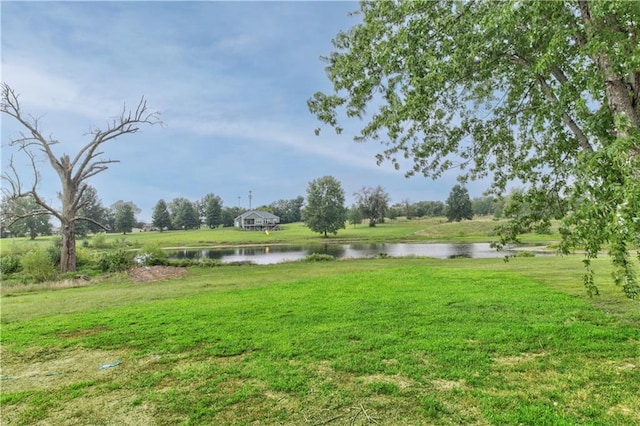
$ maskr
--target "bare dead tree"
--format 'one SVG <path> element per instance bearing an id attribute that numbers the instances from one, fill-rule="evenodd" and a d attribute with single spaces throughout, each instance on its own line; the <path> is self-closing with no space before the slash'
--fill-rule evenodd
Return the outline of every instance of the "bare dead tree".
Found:
<path id="1" fill-rule="evenodd" d="M 14 164 L 13 157 L 10 158 L 7 168 L 2 174 L 2 180 L 7 183 L 2 189 L 5 197 L 9 200 L 31 196 L 41 208 L 33 211 L 30 215 L 52 215 L 60 221 L 61 226 L 62 244 L 60 268 L 61 272 L 71 272 L 76 270 L 75 232 L 74 227 L 76 220 L 87 220 L 97 224 L 94 220 L 78 215 L 84 204 L 82 195 L 88 186 L 86 180 L 108 169 L 109 165 L 119 161 L 104 158 L 102 149 L 104 144 L 121 136 L 138 132 L 142 124 L 163 124 L 158 113 L 149 109 L 146 100 L 143 96 L 135 109 L 128 109 L 124 106 L 119 116 L 112 119 L 104 130 L 94 129 L 87 134 L 91 139 L 74 157 L 64 153 L 58 159 L 51 148 L 60 142 L 43 136 L 38 119 L 25 115 L 20 106 L 19 97 L 8 84 L 2 83 L 1 87 L 2 91 L 0 111 L 14 118 L 24 129 L 19 138 L 10 141 L 9 145 L 27 157 L 33 177 L 29 185 L 25 184 Z M 57 208 L 45 199 L 38 189 L 41 177 L 36 161 L 39 155 L 43 155 L 60 178 L 61 186 L 61 207 Z"/>

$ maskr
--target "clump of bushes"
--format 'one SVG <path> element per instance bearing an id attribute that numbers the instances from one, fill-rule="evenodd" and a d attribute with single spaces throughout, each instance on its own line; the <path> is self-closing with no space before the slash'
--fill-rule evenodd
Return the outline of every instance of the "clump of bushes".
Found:
<path id="1" fill-rule="evenodd" d="M 528 251 L 519 251 L 518 253 L 517 251 L 516 257 L 522 258 L 526 258 L 535 257 L 535 253 Z"/>
<path id="2" fill-rule="evenodd" d="M 102 272 L 119 272 L 127 270 L 134 265 L 133 254 L 122 249 L 103 253 L 97 258 L 97 265 Z"/>
<path id="3" fill-rule="evenodd" d="M 21 268 L 20 259 L 17 255 L 9 255 L 7 256 L 3 256 L 0 260 L 0 272 L 2 275 L 15 273 L 20 271 Z"/>
<path id="4" fill-rule="evenodd" d="M 327 254 L 313 253 L 306 256 L 305 255 L 304 261 L 312 262 L 329 261 L 335 260 L 334 256 Z"/>
<path id="5" fill-rule="evenodd" d="M 22 267 L 22 272 L 25 276 L 30 278 L 37 282 L 51 281 L 57 278 L 58 272 L 50 255 L 49 250 L 35 249 L 22 255 L 20 259 L 20 263 Z"/>
<path id="6" fill-rule="evenodd" d="M 223 266 L 223 262 L 218 259 L 214 259 L 206 258 L 197 263 L 203 267 L 216 267 Z"/>

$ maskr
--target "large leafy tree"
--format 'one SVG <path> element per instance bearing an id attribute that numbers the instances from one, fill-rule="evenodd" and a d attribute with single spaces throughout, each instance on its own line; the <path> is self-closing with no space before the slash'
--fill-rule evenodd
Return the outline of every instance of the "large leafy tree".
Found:
<path id="1" fill-rule="evenodd" d="M 125 212 L 124 217 L 129 217 L 129 209 L 133 214 L 133 222 L 129 228 L 133 228 L 137 224 L 136 215 L 140 214 L 142 210 L 132 201 L 128 201 L 118 200 L 110 206 L 107 211 L 105 220 L 107 229 L 117 232 L 123 232 L 121 224 L 116 223 L 119 217 L 121 221 L 123 216 L 122 212 Z M 130 232 L 132 230 L 127 228 L 128 225 L 125 225 L 126 232 Z M 128 205 L 128 208 L 123 206 Z"/>
<path id="2" fill-rule="evenodd" d="M 239 207 L 224 207 L 222 210 L 222 219 L 223 223 L 222 223 L 224 227 L 233 227 L 235 218 L 241 215 L 245 210 Z"/>
<path id="3" fill-rule="evenodd" d="M 135 215 L 134 210 L 132 203 L 128 203 L 120 203 L 113 209 L 114 221 L 114 230 L 117 232 L 121 232 L 124 234 L 131 232 L 136 223 Z"/>
<path id="4" fill-rule="evenodd" d="M 380 185 L 375 188 L 369 187 L 364 187 L 358 192 L 354 194 L 357 205 L 364 217 L 369 219 L 369 227 L 375 227 L 377 222 L 384 222 L 385 215 L 388 209 L 388 205 L 390 201 L 390 196 Z"/>
<path id="5" fill-rule="evenodd" d="M 446 201 L 446 215 L 449 222 L 454 221 L 458 222 L 464 219 L 472 220 L 473 216 L 473 210 L 471 201 L 469 195 L 468 190 L 464 187 L 460 185 L 455 185 L 452 189 Z"/>
<path id="6" fill-rule="evenodd" d="M 1 83 L 0 111 L 16 120 L 25 131 L 19 137 L 10 141 L 9 146 L 16 149 L 26 157 L 31 167 L 31 177 L 19 174 L 12 157 L 1 177 L 6 184 L 3 188 L 4 195 L 12 199 L 32 197 L 41 208 L 35 211 L 32 215 L 50 215 L 56 218 L 60 223 L 62 242 L 60 268 L 61 272 L 76 271 L 75 224 L 77 220 L 86 220 L 92 222 L 92 219 L 82 216 L 81 211 L 84 206 L 83 196 L 89 185 L 87 181 L 92 177 L 108 169 L 110 164 L 117 162 L 103 157 L 105 144 L 124 135 L 138 132 L 141 125 L 160 123 L 158 114 L 150 110 L 144 97 L 131 111 L 124 107 L 121 113 L 102 129 L 94 128 L 88 132 L 89 141 L 74 155 L 56 153 L 55 145 L 61 142 L 43 134 L 40 120 L 29 115 L 22 110 L 18 96 L 9 85 Z M 41 158 L 57 173 L 61 183 L 60 206 L 53 205 L 39 189 Z"/>
<path id="7" fill-rule="evenodd" d="M 186 230 L 191 229 L 198 229 L 200 226 L 200 219 L 197 207 L 194 203 L 187 199 L 182 197 L 178 197 L 171 201 L 168 206 L 170 211 L 173 228 Z"/>
<path id="8" fill-rule="evenodd" d="M 307 203 L 303 210 L 303 219 L 306 224 L 312 231 L 324 234 L 324 238 L 329 233 L 337 234 L 338 230 L 345 228 L 346 217 L 347 211 L 345 207 L 345 195 L 340 182 L 331 176 L 324 176 L 310 182 L 307 189 Z"/>
<path id="9" fill-rule="evenodd" d="M 600 0 L 533 2 L 514 0 L 496 2 L 444 0 L 438 1 L 389 1 L 361 2 L 359 14 L 362 20 L 348 31 L 340 32 L 334 40 L 335 51 L 327 58 L 327 74 L 333 85 L 332 93 L 316 93 L 308 102 L 310 110 L 323 122 L 342 131 L 341 116 L 367 119 L 356 139 L 379 141 L 383 147 L 377 161 L 388 160 L 401 169 L 404 157 L 413 160 L 406 174 L 421 173 L 434 179 L 453 167 L 461 169 L 461 181 L 492 175 L 494 193 L 501 195 L 510 181 L 519 180 L 527 189 L 524 199 L 532 214 L 519 216 L 502 233 L 504 243 L 515 238 L 519 230 L 528 227 L 535 221 L 550 221 L 549 215 L 539 212 L 557 212 L 564 218 L 562 250 L 575 246 L 585 247 L 587 271 L 584 282 L 590 293 L 598 293 L 588 261 L 608 246 L 615 269 L 614 277 L 630 298 L 639 295 L 640 289 L 630 261 L 629 248 L 639 244 L 640 178 L 640 48 L 638 42 L 640 11 L 639 2 L 615 2 Z M 561 208 L 543 208 L 546 203 L 559 203 Z"/>
<path id="10" fill-rule="evenodd" d="M 28 236 L 32 241 L 39 235 L 50 235 L 52 231 L 52 226 L 50 222 L 50 216 L 46 215 L 37 215 L 33 213 L 41 208 L 32 197 L 22 197 L 24 198 L 12 199 L 3 198 L 1 205 L 2 209 L 0 223 L 9 231 L 11 236 L 16 236 L 21 237 Z"/>
<path id="11" fill-rule="evenodd" d="M 98 196 L 97 191 L 93 186 L 88 185 L 83 193 L 80 203 L 82 207 L 79 211 L 79 216 L 87 219 L 83 220 L 77 220 L 75 224 L 75 231 L 76 235 L 85 235 L 90 232 L 96 233 L 97 232 L 104 231 L 107 223 L 108 210 L 102 204 L 102 202 Z"/>
<path id="12" fill-rule="evenodd" d="M 414 204 L 415 212 L 416 216 L 421 217 L 426 216 L 430 217 L 443 216 L 445 212 L 445 204 L 441 201 L 421 201 Z"/>
<path id="13" fill-rule="evenodd" d="M 304 203 L 304 197 L 300 196 L 289 200 L 281 199 L 270 204 L 270 206 L 272 213 L 280 217 L 280 223 L 289 223 L 300 222 L 302 219 L 302 207 Z"/>
<path id="14" fill-rule="evenodd" d="M 490 215 L 494 213 L 496 206 L 496 199 L 491 196 L 483 196 L 481 197 L 477 197 L 471 200 L 472 207 L 474 215 L 483 216 Z"/>

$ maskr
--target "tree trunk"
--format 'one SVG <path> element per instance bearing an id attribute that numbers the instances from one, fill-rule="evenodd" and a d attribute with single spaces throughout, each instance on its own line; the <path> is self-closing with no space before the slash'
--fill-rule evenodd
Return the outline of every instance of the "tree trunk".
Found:
<path id="1" fill-rule="evenodd" d="M 77 195 L 78 189 L 71 178 L 70 173 L 70 168 L 64 166 L 60 175 L 63 188 L 61 196 L 63 208 L 62 207 L 61 225 L 62 245 L 61 249 L 60 270 L 61 273 L 76 271 L 75 222 L 77 207 L 74 202 Z M 61 159 L 63 166 L 68 165 L 68 157 L 64 155 Z"/>
<path id="2" fill-rule="evenodd" d="M 76 258 L 75 235 L 75 228 L 73 222 L 66 222 L 61 224 L 62 245 L 61 249 L 60 270 L 61 273 L 70 272 L 76 272 Z"/>

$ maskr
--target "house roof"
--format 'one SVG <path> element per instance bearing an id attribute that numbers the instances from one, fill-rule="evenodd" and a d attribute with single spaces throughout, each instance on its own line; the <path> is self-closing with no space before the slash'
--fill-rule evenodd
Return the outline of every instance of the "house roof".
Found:
<path id="1" fill-rule="evenodd" d="M 246 212 L 235 218 L 235 220 L 241 220 L 247 217 L 252 215 L 256 215 L 264 219 L 279 219 L 279 216 L 277 216 L 265 211 L 255 210 L 251 210 Z"/>

